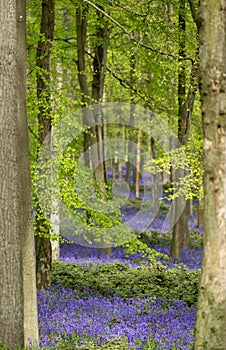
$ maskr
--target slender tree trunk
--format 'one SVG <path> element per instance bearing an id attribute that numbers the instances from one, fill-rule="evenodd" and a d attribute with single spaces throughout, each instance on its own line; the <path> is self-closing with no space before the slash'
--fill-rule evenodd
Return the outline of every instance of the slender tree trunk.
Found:
<path id="1" fill-rule="evenodd" d="M 112 177 L 112 180 L 115 180 L 116 178 L 115 164 L 115 160 L 113 157 L 111 160 Z"/>
<path id="2" fill-rule="evenodd" d="M 82 97 L 82 102 L 85 107 L 89 106 L 92 100 L 96 104 L 93 112 L 87 109 L 83 109 L 83 123 L 87 130 L 84 141 L 84 151 L 87 151 L 88 147 L 91 146 L 90 155 L 91 161 L 94 173 L 94 178 L 102 196 L 106 197 L 105 183 L 106 175 L 105 177 L 106 170 L 104 165 L 103 134 L 103 118 L 100 103 L 103 97 L 107 54 L 108 34 L 108 23 L 104 19 L 103 15 L 97 12 L 98 21 L 96 29 L 96 34 L 98 41 L 94 48 L 93 69 L 93 76 L 91 94 L 88 85 L 88 81 L 86 73 L 85 54 L 87 27 L 87 13 L 88 9 L 87 5 L 82 8 L 78 5 L 76 12 L 77 51 L 78 78 Z M 107 247 L 102 249 L 104 253 L 110 254 L 112 249 Z M 102 243 L 104 246 L 104 237 Z M 88 165 L 88 160 L 85 161 Z"/>
<path id="3" fill-rule="evenodd" d="M 188 199 L 190 200 L 187 200 L 187 215 L 189 216 L 193 216 L 193 203 L 192 199 Z"/>
<path id="4" fill-rule="evenodd" d="M 93 69 L 92 92 L 92 99 L 94 102 L 99 104 L 102 101 L 104 93 L 104 87 L 106 68 L 107 53 L 108 41 L 108 22 L 104 20 L 104 16 L 97 11 L 96 37 L 98 41 L 94 48 L 95 53 L 93 61 Z M 101 183 L 105 183 L 105 173 L 106 173 L 104 157 L 104 148 L 103 137 L 104 133 L 103 126 L 103 118 L 101 106 L 100 105 L 95 108 L 94 112 L 94 116 L 96 123 L 95 130 L 93 130 L 93 143 L 97 145 L 98 157 L 98 174 L 100 175 L 95 174 L 96 180 Z"/>
<path id="5" fill-rule="evenodd" d="M 204 349 L 208 350 L 225 349 L 226 339 L 226 219 L 226 207 L 225 203 L 226 193 L 226 184 L 225 180 L 226 168 L 226 64 L 226 25 L 225 2 L 218 0 L 202 0 L 201 5 L 200 13 L 201 19 L 200 42 L 201 93 L 204 136 L 204 253 L 202 265 L 202 270 L 198 301 L 198 306 L 195 331 L 195 338 L 194 349 L 199 350 Z"/>
<path id="6" fill-rule="evenodd" d="M 30 160 L 28 134 L 26 100 L 26 53 L 26 7 L 25 0 L 22 0 L 17 2 L 17 18 L 22 18 L 22 20 L 17 22 L 17 67 L 18 77 L 17 94 L 18 92 L 17 119 L 18 131 L 19 139 L 18 148 L 20 195 L 19 199 L 21 243 L 22 248 L 23 270 L 23 290 L 24 312 L 24 341 L 27 346 L 29 340 L 38 342 L 39 337 L 38 324 L 37 295 L 36 286 L 36 273 L 35 258 L 34 235 L 32 208 L 30 169 Z"/>
<path id="7" fill-rule="evenodd" d="M 178 139 L 180 144 L 179 147 L 187 144 L 189 134 L 191 118 L 192 114 L 197 86 L 199 68 L 198 61 L 198 51 L 191 68 L 189 89 L 186 94 L 186 74 L 185 67 L 183 63 L 186 55 L 186 43 L 185 39 L 186 23 L 185 17 L 186 11 L 186 4 L 185 0 L 180 0 L 179 21 L 180 36 L 179 45 L 179 53 L 181 65 L 179 69 L 178 82 L 178 104 L 179 108 L 178 121 Z M 175 199 L 175 214 L 177 217 L 177 210 L 181 210 L 182 206 L 184 208 L 179 218 L 175 223 L 173 229 L 173 233 L 170 253 L 172 257 L 179 259 L 182 246 L 183 247 L 187 247 L 189 242 L 188 235 L 188 227 L 187 204 L 183 195 Z M 175 172 L 175 182 L 184 177 L 185 173 L 183 169 L 177 169 Z"/>
<path id="8" fill-rule="evenodd" d="M 60 236 L 60 204 L 57 200 L 53 198 L 51 201 L 52 202 L 52 206 L 50 216 L 50 223 L 51 233 L 55 236 Z M 60 240 L 58 239 L 52 239 L 51 241 L 52 259 L 54 261 L 58 261 L 60 258 Z M 64 74 L 68 73 L 63 70 L 62 63 L 58 63 L 57 66 L 58 79 L 57 80 L 57 87 L 59 91 L 59 92 L 61 96 L 63 78 Z M 54 142 L 54 128 L 52 125 L 51 129 L 50 146 L 50 150 L 51 156 L 54 160 L 55 155 L 54 152 L 55 147 Z M 65 18 L 65 14 L 67 14 L 64 9 L 64 25 L 66 20 Z M 54 177 L 54 172 L 55 170 L 56 169 L 52 168 L 51 171 Z M 53 96 L 51 96 L 52 101 L 53 100 Z"/>
<path id="9" fill-rule="evenodd" d="M 204 206 L 203 199 L 201 199 L 199 200 L 198 209 L 198 213 L 197 226 L 199 229 L 202 225 L 203 227 L 204 213 Z"/>
<path id="10" fill-rule="evenodd" d="M 134 166 L 134 144 L 132 141 L 134 141 L 134 129 L 133 131 L 134 121 L 135 105 L 133 96 L 131 94 L 130 118 L 130 126 L 128 127 L 129 139 L 131 142 L 128 143 L 128 160 L 126 166 L 126 180 L 129 185 L 130 185 L 131 181 L 131 175 L 133 178 Z M 132 85 L 134 82 L 135 59 L 135 58 L 134 54 L 131 56 L 130 67 L 130 84 Z"/>
<path id="11" fill-rule="evenodd" d="M 140 161 L 141 157 L 140 157 L 141 139 L 141 131 L 142 130 L 138 129 L 137 145 L 136 160 L 136 173 L 135 186 L 135 190 L 136 198 L 139 198 L 140 196 L 140 189 L 139 185 L 140 173 Z"/>
<path id="12" fill-rule="evenodd" d="M 186 73 L 185 66 L 183 60 L 186 54 L 186 47 L 185 34 L 186 30 L 185 9 L 185 0 L 180 0 L 179 19 L 179 29 L 180 33 L 179 44 L 179 48 L 180 64 L 178 78 L 178 105 L 179 109 L 178 120 L 178 137 L 179 141 L 182 145 L 186 144 L 187 135 L 189 127 L 187 117 L 184 110 L 184 106 L 186 97 Z M 184 196 L 175 199 L 175 216 L 182 206 L 184 208 L 180 217 L 175 223 L 173 229 L 173 233 L 171 245 L 171 256 L 178 259 L 180 258 L 181 247 L 187 245 L 188 228 L 187 217 L 186 205 Z M 185 175 L 183 169 L 179 169 L 175 171 L 175 182 Z M 181 237 L 185 237 L 185 240 Z"/>
<path id="13" fill-rule="evenodd" d="M 51 105 L 50 82 L 50 57 L 54 31 L 54 19 L 55 15 L 54 6 L 54 0 L 42 0 L 42 14 L 40 32 L 40 38 L 37 49 L 36 58 L 36 63 L 38 68 L 37 75 L 37 96 L 39 103 L 38 125 L 39 127 L 38 131 L 40 143 L 40 147 L 50 133 L 52 124 L 51 115 Z M 46 218 L 39 203 L 37 201 L 37 212 L 40 214 L 36 216 L 36 230 L 38 235 L 36 237 L 36 261 L 37 285 L 38 289 L 46 289 L 51 283 L 52 257 L 51 242 L 47 235 L 50 235 L 49 222 L 50 218 Z"/>
<path id="14" fill-rule="evenodd" d="M 117 165 L 118 175 L 118 179 L 121 180 L 123 179 L 123 162 L 124 164 L 122 157 L 123 159 L 123 157 L 125 153 L 123 148 L 122 150 L 122 140 L 124 136 L 124 126 L 122 122 L 121 117 L 119 117 L 119 121 L 117 135 L 117 150 L 118 154 Z"/>
<path id="15" fill-rule="evenodd" d="M 159 209 L 160 205 L 159 204 L 158 187 L 157 174 L 152 174 L 152 195 L 153 207 L 155 214 L 156 212 L 156 217 L 158 218 L 160 214 Z M 155 140 L 151 137 L 151 155 L 153 159 L 157 159 L 156 148 L 155 144 Z"/>
<path id="16" fill-rule="evenodd" d="M 0 280 L 0 341 L 10 350 L 14 348 L 24 346 L 24 329 L 23 300 L 23 281 L 22 258 L 21 227 L 19 201 L 20 203 L 21 195 L 19 184 L 18 149 L 17 109 L 18 105 L 17 100 L 18 96 L 17 89 L 17 82 L 18 78 L 17 71 L 17 25 L 16 0 L 2 0 L 0 4 L 0 50 L 1 54 L 0 75 L 0 162 L 0 172 L 1 176 L 0 187 Z M 24 21 L 25 17 L 20 19 Z"/>

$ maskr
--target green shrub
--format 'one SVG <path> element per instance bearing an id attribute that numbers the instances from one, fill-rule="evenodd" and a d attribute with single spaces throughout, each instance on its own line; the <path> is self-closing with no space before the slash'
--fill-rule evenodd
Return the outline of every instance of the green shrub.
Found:
<path id="1" fill-rule="evenodd" d="M 202 248 L 203 244 L 203 235 L 201 234 L 197 231 L 191 231 L 189 235 L 189 244 L 190 248 L 200 248 L 198 249 Z"/>
<path id="2" fill-rule="evenodd" d="M 93 291 L 105 296 L 111 297 L 118 295 L 125 299 L 130 298 L 145 297 L 151 295 L 160 298 L 182 300 L 189 305 L 195 304 L 197 300 L 200 270 L 189 270 L 182 265 L 168 271 L 161 263 L 150 262 L 144 265 L 134 268 L 119 262 L 95 265 L 90 263 L 85 266 L 73 263 L 55 262 L 53 268 L 52 280 L 53 284 L 62 284 L 66 287 L 76 290 L 78 294 L 84 295 L 86 293 Z"/>
<path id="3" fill-rule="evenodd" d="M 172 239 L 171 234 L 172 233 L 163 233 L 155 230 L 151 230 L 151 231 L 141 233 L 138 238 L 144 243 L 148 245 L 152 245 L 153 246 L 157 245 L 166 246 L 170 245 Z"/>

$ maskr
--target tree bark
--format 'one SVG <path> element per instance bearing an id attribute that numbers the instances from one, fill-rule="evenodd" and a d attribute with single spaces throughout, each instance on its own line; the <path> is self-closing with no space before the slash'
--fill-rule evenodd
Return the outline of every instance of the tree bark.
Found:
<path id="1" fill-rule="evenodd" d="M 20 220 L 20 226 L 23 266 L 23 288 L 24 310 L 24 339 L 25 345 L 28 345 L 28 339 L 38 342 L 39 337 L 38 324 L 37 296 L 36 285 L 35 247 L 34 246 L 34 233 L 32 211 L 32 200 L 31 195 L 32 191 L 31 187 L 30 170 L 30 160 L 27 119 L 26 96 L 26 53 L 26 7 L 25 0 L 17 1 L 17 18 L 21 18 L 21 20 L 17 22 L 17 67 L 18 81 L 17 85 L 18 101 L 17 109 L 18 141 L 18 151 L 20 194 L 19 198 Z"/>
<path id="2" fill-rule="evenodd" d="M 197 226 L 199 229 L 202 225 L 203 227 L 204 213 L 204 206 L 203 199 L 202 197 L 199 201 L 198 208 L 198 213 Z"/>
<path id="3" fill-rule="evenodd" d="M 54 33 L 54 23 L 55 17 L 54 4 L 54 0 L 42 0 L 42 13 L 40 31 L 40 38 L 37 49 L 36 58 L 36 64 L 38 68 L 36 77 L 37 79 L 37 96 L 39 103 L 38 128 L 38 135 L 40 143 L 38 151 L 49 134 L 50 134 L 52 125 L 51 112 L 50 76 L 51 64 L 50 60 L 51 50 Z M 50 231 L 48 223 L 50 218 L 46 218 L 39 203 L 37 201 L 37 211 L 40 215 L 36 215 L 36 229 L 37 233 L 36 240 L 36 257 L 37 289 L 46 289 L 51 283 L 52 255 L 50 236 Z"/>
<path id="4" fill-rule="evenodd" d="M 226 339 L 226 219 L 226 208 L 225 204 L 226 190 L 225 176 L 226 172 L 226 53 L 226 13 L 221 0 L 203 0 L 201 6 L 200 12 L 202 24 L 200 30 L 200 41 L 201 45 L 200 49 L 201 91 L 202 109 L 204 132 L 204 254 L 203 258 L 201 280 L 199 292 L 197 317 L 195 331 L 195 339 L 194 350 L 208 349 L 207 350 L 225 349 Z"/>
<path id="5" fill-rule="evenodd" d="M 18 150 L 17 109 L 18 105 L 17 82 L 18 77 L 17 66 L 17 20 L 26 20 L 23 18 L 16 18 L 16 0 L 2 0 L 0 4 L 0 50 L 1 54 L 0 75 L 0 150 L 0 172 L 1 176 L 0 187 L 0 280 L 0 341 L 9 349 L 24 346 L 24 334 L 23 295 L 23 284 L 22 253 L 20 225 L 20 191 L 18 157 Z"/>

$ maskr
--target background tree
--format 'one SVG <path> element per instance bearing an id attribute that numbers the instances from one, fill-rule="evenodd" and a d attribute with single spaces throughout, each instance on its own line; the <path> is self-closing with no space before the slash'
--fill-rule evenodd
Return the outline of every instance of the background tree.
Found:
<path id="1" fill-rule="evenodd" d="M 201 94 L 204 131 L 204 246 L 204 251 L 200 289 L 199 294 L 195 336 L 195 342 L 194 349 L 224 349 L 226 341 L 226 273 L 225 269 L 226 265 L 226 209 L 225 202 L 226 190 L 225 183 L 226 161 L 226 141 L 225 137 L 226 123 L 226 45 L 225 41 L 226 31 L 226 20 L 225 11 L 222 6 L 222 2 L 218 0 L 202 0 L 200 10 L 200 44 Z"/>
<path id="2" fill-rule="evenodd" d="M 82 115 L 75 115 L 80 108 L 98 101 L 131 103 L 131 122 L 133 118 L 133 105 L 147 108 L 169 124 L 172 130 L 179 135 L 183 144 L 187 144 L 189 134 L 196 139 L 198 134 L 193 124 L 198 121 L 197 104 L 194 104 L 195 91 L 197 83 L 196 76 L 197 41 L 194 39 L 197 33 L 193 19 L 193 11 L 188 11 L 188 3 L 184 1 L 171 3 L 158 0 L 151 1 L 143 0 L 135 5 L 133 1 L 101 1 L 93 2 L 89 0 L 72 2 L 68 0 L 63 3 L 56 0 L 55 37 L 51 42 L 51 73 L 45 76 L 41 65 L 35 68 L 34 48 L 42 45 L 47 48 L 38 38 L 38 23 L 42 14 L 41 4 L 34 0 L 28 0 L 29 6 L 29 62 L 30 66 L 29 87 L 30 128 L 33 139 L 31 143 L 36 158 L 37 142 L 39 131 L 35 118 L 39 116 L 51 112 L 51 122 L 55 123 L 74 114 L 73 125 L 77 125 Z M 83 125 L 88 130 L 72 143 L 73 152 L 66 151 L 63 158 L 64 168 L 61 173 L 61 190 L 62 198 L 67 198 L 67 207 L 79 208 L 88 212 L 89 208 L 71 193 L 73 178 L 72 163 L 76 168 L 76 162 L 80 159 L 83 152 L 87 150 L 85 160 L 87 166 L 93 165 L 95 178 L 102 184 L 103 196 L 102 200 L 105 201 L 105 181 L 111 186 L 112 178 L 106 178 L 101 147 L 90 147 L 104 138 L 127 138 L 137 143 L 139 134 L 140 148 L 149 151 L 154 147 L 155 161 L 163 161 L 165 154 L 154 138 L 149 139 L 138 130 L 128 130 L 126 126 L 120 127 L 120 115 L 117 125 L 98 126 L 89 131 L 89 122 L 94 123 L 96 119 L 104 121 L 100 109 L 94 112 L 83 110 Z M 183 226 L 181 223 L 187 220 L 187 214 L 184 210 L 183 220 L 178 223 L 172 246 L 172 255 L 179 257 L 182 242 L 187 242 L 187 235 L 182 239 Z M 43 75 L 46 84 L 51 74 L 51 82 L 48 86 L 42 100 L 34 95 L 34 71 L 41 81 Z M 120 168 L 112 167 L 112 177 L 116 173 L 119 178 L 122 174 L 122 156 L 119 161 L 120 142 L 115 146 L 115 159 Z M 123 149 L 124 162 L 134 159 L 133 163 L 139 162 L 139 157 L 133 157 L 130 147 Z M 108 218 L 96 211 L 92 213 L 96 223 L 108 222 Z M 40 221 L 39 233 L 43 229 L 47 233 L 49 229 L 49 217 L 45 223 Z M 135 179 L 139 180 L 135 167 L 130 189 L 134 191 Z M 143 196 L 136 185 L 136 197 Z M 94 222 L 88 220 L 86 230 Z M 191 9 L 195 8 L 193 2 L 189 1 Z M 157 186 L 152 196 L 156 198 Z M 142 156 L 139 166 L 143 167 Z M 127 182 L 130 173 L 128 165 Z M 65 233 L 61 225 L 60 232 Z M 179 247 L 176 254 L 174 247 Z M 48 56 L 44 55 L 43 63 Z M 70 179 L 70 186 L 66 179 Z M 40 84 L 39 94 L 42 87 Z"/>
<path id="3" fill-rule="evenodd" d="M 186 0 L 180 0 L 179 5 L 178 23 L 179 27 L 179 61 L 178 84 L 178 139 L 179 143 L 176 147 L 186 146 L 188 142 L 190 133 L 190 128 L 196 93 L 197 89 L 199 69 L 198 68 L 198 55 L 197 51 L 194 57 L 189 59 L 186 56 L 187 53 L 186 46 L 187 37 L 186 32 Z M 174 212 L 176 216 L 182 206 L 184 209 L 173 227 L 173 232 L 170 253 L 172 257 L 179 259 L 180 257 L 182 247 L 188 247 L 189 238 L 188 237 L 188 208 L 187 210 L 188 202 L 183 194 L 175 199 L 175 205 Z M 173 182 L 178 181 L 186 176 L 184 169 L 179 168 L 174 171 Z M 190 75 L 187 74 L 187 61 L 191 66 Z M 188 78 L 191 81 L 187 82 Z"/>
<path id="4" fill-rule="evenodd" d="M 38 152 L 48 135 L 50 136 L 52 126 L 51 103 L 51 93 L 50 86 L 51 72 L 50 57 L 54 31 L 54 21 L 55 15 L 54 4 L 54 0 L 42 0 L 42 10 L 40 30 L 40 36 L 37 48 L 36 59 L 37 71 L 36 75 L 37 79 L 37 88 L 38 110 L 39 110 L 38 117 L 38 137 L 39 143 L 38 148 Z M 50 218 L 46 218 L 38 199 L 36 197 L 36 219 L 35 223 L 36 235 L 36 264 L 37 286 L 40 289 L 46 289 L 51 283 L 52 257 L 52 251 L 50 237 L 50 226 L 49 222 Z"/>

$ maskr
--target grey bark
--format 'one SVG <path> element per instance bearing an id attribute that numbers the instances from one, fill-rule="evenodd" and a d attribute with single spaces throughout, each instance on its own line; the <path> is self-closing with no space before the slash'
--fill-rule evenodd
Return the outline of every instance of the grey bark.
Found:
<path id="1" fill-rule="evenodd" d="M 23 347 L 24 343 L 23 314 L 23 285 L 22 262 L 22 250 L 20 238 L 20 221 L 19 217 L 20 213 L 19 202 L 20 195 L 18 157 L 17 104 L 17 63 L 16 59 L 17 51 L 17 29 L 16 4 L 16 0 L 2 0 L 0 4 L 0 54 L 1 58 L 0 71 L 0 144 L 0 218 L 0 314 L 0 340 L 4 345 L 10 349 L 19 346 Z"/>
<path id="2" fill-rule="evenodd" d="M 38 342 L 39 337 L 36 283 L 35 249 L 34 244 L 34 233 L 32 211 L 30 168 L 30 160 L 28 134 L 26 100 L 26 28 L 26 5 L 25 0 L 17 1 L 17 20 L 17 34 L 17 72 L 18 76 L 17 83 L 17 97 L 18 95 L 17 112 L 18 142 L 18 157 L 20 193 L 19 198 L 19 205 L 20 213 L 19 217 L 20 221 L 20 235 L 22 250 L 23 276 L 24 319 L 24 335 L 25 345 L 28 345 L 28 339 Z"/>
<path id="3" fill-rule="evenodd" d="M 218 0 L 203 0 L 201 5 L 200 14 L 201 23 L 200 34 L 200 55 L 201 89 L 202 109 L 204 132 L 204 254 L 203 258 L 201 279 L 198 302 L 198 307 L 195 331 L 195 340 L 194 349 L 199 350 L 204 349 L 208 350 L 225 349 L 226 339 L 226 219 L 226 207 L 225 203 L 226 191 L 226 184 L 225 180 L 226 172 L 226 44 L 225 40 L 226 34 L 226 11 L 222 1 Z"/>

